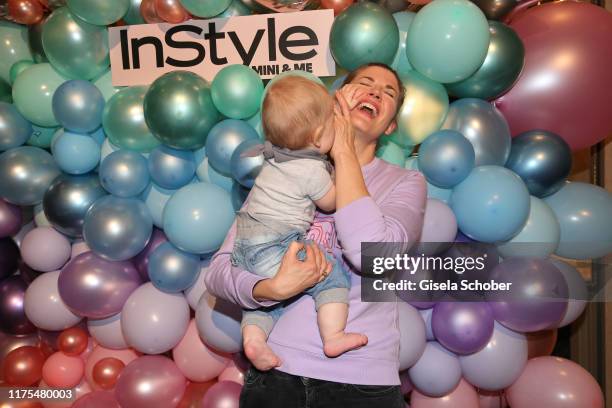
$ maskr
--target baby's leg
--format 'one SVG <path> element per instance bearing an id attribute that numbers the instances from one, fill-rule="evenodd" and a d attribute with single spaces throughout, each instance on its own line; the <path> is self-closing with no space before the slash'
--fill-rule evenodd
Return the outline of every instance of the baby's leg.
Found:
<path id="1" fill-rule="evenodd" d="M 318 308 L 317 316 L 320 333 L 323 343 L 325 356 L 334 357 L 341 355 L 347 351 L 361 347 L 367 344 L 368 340 L 366 335 L 355 333 L 345 333 L 345 331 L 348 315 L 348 304 L 344 303 L 325 303 Z"/>
<path id="2" fill-rule="evenodd" d="M 281 361 L 274 353 L 267 344 L 267 334 L 258 326 L 249 324 L 244 326 L 242 330 L 244 351 L 246 356 L 257 369 L 261 371 L 266 371 L 281 365 Z"/>

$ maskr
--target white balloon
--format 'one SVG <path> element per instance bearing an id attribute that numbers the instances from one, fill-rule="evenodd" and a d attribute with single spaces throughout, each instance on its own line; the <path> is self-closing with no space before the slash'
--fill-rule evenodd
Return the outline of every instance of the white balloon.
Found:
<path id="1" fill-rule="evenodd" d="M 124 349 L 129 347 L 123 333 L 121 326 L 121 313 L 117 314 L 104 319 L 88 319 L 88 330 L 92 337 L 103 347 L 111 349 Z"/>

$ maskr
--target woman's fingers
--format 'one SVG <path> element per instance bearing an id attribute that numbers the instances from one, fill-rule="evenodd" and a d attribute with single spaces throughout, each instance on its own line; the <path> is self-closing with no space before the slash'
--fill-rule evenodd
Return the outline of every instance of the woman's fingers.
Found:
<path id="1" fill-rule="evenodd" d="M 338 93 L 337 96 L 338 101 L 341 108 L 342 113 L 344 117 L 348 119 L 350 116 L 350 109 L 347 101 L 345 97 L 340 93 Z"/>

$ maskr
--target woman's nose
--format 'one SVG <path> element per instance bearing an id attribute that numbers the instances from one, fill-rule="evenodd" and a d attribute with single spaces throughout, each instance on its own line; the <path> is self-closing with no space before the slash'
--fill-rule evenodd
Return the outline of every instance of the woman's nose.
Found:
<path id="1" fill-rule="evenodd" d="M 369 95 L 375 98 L 380 99 L 381 99 L 381 93 L 379 89 L 373 88 L 371 89 L 370 90 Z"/>

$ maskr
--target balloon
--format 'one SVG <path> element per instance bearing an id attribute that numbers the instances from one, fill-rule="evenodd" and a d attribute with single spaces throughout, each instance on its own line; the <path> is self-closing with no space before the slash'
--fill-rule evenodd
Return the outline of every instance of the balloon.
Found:
<path id="1" fill-rule="evenodd" d="M 521 134 L 513 139 L 510 154 L 506 166 L 521 177 L 532 195 L 539 197 L 551 195 L 562 187 L 571 170 L 572 164 L 572 157 L 570 147 L 562 138 L 555 134 L 544 130 L 533 130 Z"/>
<path id="2" fill-rule="evenodd" d="M 230 360 L 224 355 L 222 355 L 208 348 L 202 341 L 198 333 L 194 320 L 191 320 L 184 336 L 178 344 L 174 347 L 172 355 L 175 362 L 185 377 L 191 381 L 198 382 L 204 382 L 216 378 L 226 367 Z"/>
<path id="3" fill-rule="evenodd" d="M 379 140 L 376 152 L 376 156 L 387 162 L 395 165 L 400 166 L 405 162 L 405 156 L 404 152 L 400 146 L 392 141 L 388 139 L 384 140 Z"/>
<path id="4" fill-rule="evenodd" d="M 158 14 L 155 5 L 155 0 L 142 0 L 140 7 L 140 13 L 144 22 L 151 24 L 163 23 L 164 21 Z"/>
<path id="5" fill-rule="evenodd" d="M 254 70 L 247 66 L 239 64 L 234 64 L 226 67 L 217 73 L 211 85 L 211 94 L 214 104 L 218 111 L 229 118 L 238 119 L 245 119 L 254 115 L 259 109 L 264 89 L 262 80 Z"/>
<path id="6" fill-rule="evenodd" d="M 411 408 L 441 408 L 450 407 L 473 408 L 478 408 L 479 406 L 478 394 L 469 383 L 462 379 L 459 383 L 456 388 L 446 395 L 441 397 L 433 398 L 423 394 L 416 389 L 411 395 Z"/>
<path id="7" fill-rule="evenodd" d="M 588 292 L 585 280 L 577 269 L 570 265 L 560 260 L 552 259 L 552 263 L 562 274 L 568 286 L 568 306 L 562 321 L 556 326 L 560 328 L 568 325 L 572 323 L 582 314 L 586 307 L 588 298 Z"/>
<path id="8" fill-rule="evenodd" d="M 0 151 L 7 150 L 23 145 L 28 139 L 32 131 L 32 126 L 18 111 L 14 106 L 8 103 L 0 102 Z"/>
<path id="9" fill-rule="evenodd" d="M 25 144 L 33 146 L 38 147 L 45 149 L 49 149 L 51 144 L 52 137 L 59 128 L 53 127 L 41 127 L 36 125 L 32 125 L 33 130 Z"/>
<path id="10" fill-rule="evenodd" d="M 559 223 L 551 208 L 543 201 L 531 195 L 529 215 L 525 224 L 519 232 L 508 241 L 497 245 L 498 252 L 503 258 L 516 257 L 540 257 L 545 258 L 554 253 L 558 246 L 560 237 L 560 230 Z"/>
<path id="11" fill-rule="evenodd" d="M 220 14 L 214 17 L 217 18 L 226 18 L 240 16 L 244 16 L 253 14 L 253 10 L 247 6 L 245 2 L 250 0 L 232 0 L 231 5 Z"/>
<path id="12" fill-rule="evenodd" d="M 209 83 L 194 73 L 183 71 L 176 71 L 165 74 L 153 82 L 146 94 L 144 101 L 144 114 L 146 122 L 154 135 L 163 143 L 173 148 L 191 150 L 201 148 L 206 142 L 207 134 L 219 119 L 219 114 L 213 103 Z"/>
<path id="13" fill-rule="evenodd" d="M 195 175 L 196 166 L 193 152 L 174 149 L 162 145 L 157 147 L 150 153 L 148 161 L 148 168 L 152 181 L 163 188 L 170 189 L 177 189 L 189 183 Z"/>
<path id="14" fill-rule="evenodd" d="M 437 341 L 452 352 L 462 355 L 471 354 L 481 350 L 489 341 L 493 333 L 494 322 L 492 311 L 486 303 L 482 302 L 440 302 L 433 308 L 432 321 L 432 325 L 433 333 Z"/>
<path id="15" fill-rule="evenodd" d="M 109 101 L 111 97 L 122 89 L 122 87 L 114 87 L 112 84 L 112 75 L 110 69 L 92 81 L 93 83 L 103 95 L 105 102 Z"/>
<path id="16" fill-rule="evenodd" d="M 129 0 L 67 0 L 67 4 L 71 12 L 80 19 L 88 23 L 99 26 L 106 26 L 116 22 L 124 16 L 128 10 L 130 4 Z"/>
<path id="17" fill-rule="evenodd" d="M 392 139 L 402 146 L 413 145 L 419 144 L 428 136 L 440 128 L 447 114 L 449 107 L 449 101 L 447 93 L 443 86 L 437 83 L 432 81 L 415 71 L 408 71 L 402 77 L 402 83 L 405 89 L 406 95 L 403 103 L 396 117 L 397 125 L 397 136 L 392 136 Z"/>
<path id="18" fill-rule="evenodd" d="M 25 387 L 32 386 L 40 381 L 42 374 L 42 369 L 45 357 L 41 350 L 37 347 L 29 346 L 23 346 L 13 350 L 7 354 L 3 362 L 3 368 L 4 378 L 7 384 L 11 386 L 18 386 Z"/>
<path id="19" fill-rule="evenodd" d="M 474 4 L 466 0 L 444 0 L 433 2 L 427 5 L 417 14 L 412 23 L 407 38 L 406 49 L 409 62 L 420 73 L 437 82 L 448 83 L 460 81 L 470 76 L 481 66 L 486 56 L 490 38 L 486 17 Z"/>
<path id="20" fill-rule="evenodd" d="M 442 246 L 429 245 L 428 243 L 444 243 L 453 242 L 457 233 L 457 222 L 454 214 L 450 208 L 446 204 L 439 200 L 431 198 L 427 200 L 420 239 L 420 241 L 425 249 L 441 248 Z"/>
<path id="21" fill-rule="evenodd" d="M 332 54 L 337 64 L 350 71 L 366 63 L 377 62 L 388 64 L 392 63 L 399 44 L 399 30 L 392 16 L 388 11 L 373 3 L 364 2 L 352 5 L 343 12 L 334 20 L 330 36 L 330 45 Z"/>
<path id="22" fill-rule="evenodd" d="M 18 75 L 26 69 L 34 65 L 34 62 L 29 60 L 23 60 L 17 62 L 12 65 L 9 72 L 10 78 L 10 82 L 13 83 Z"/>
<path id="23" fill-rule="evenodd" d="M 56 119 L 65 129 L 78 133 L 83 133 L 92 132 L 101 126 L 102 121 L 102 117 L 105 101 L 101 91 L 89 81 L 81 80 L 71 80 L 63 83 L 55 92 L 52 100 L 53 112 Z"/>
<path id="24" fill-rule="evenodd" d="M 48 60 L 45 54 L 42 43 L 42 32 L 45 21 L 42 21 L 36 24 L 28 26 L 27 35 L 27 40 L 31 54 L 31 58 L 28 60 L 32 60 L 37 63 L 48 62 Z"/>
<path id="25" fill-rule="evenodd" d="M 11 66 L 15 63 L 22 60 L 33 60 L 32 55 L 29 49 L 27 39 L 27 28 L 23 26 L 2 19 L 0 22 L 0 78 L 9 83 L 10 76 L 9 73 Z"/>
<path id="26" fill-rule="evenodd" d="M 200 254 L 213 252 L 219 248 L 223 241 L 227 232 L 234 221 L 234 212 L 229 193 L 216 185 L 205 183 L 198 183 L 185 186 L 173 195 L 167 203 L 163 215 L 163 222 L 164 230 L 170 242 L 183 251 Z"/>
<path id="27" fill-rule="evenodd" d="M 474 0 L 474 2 L 483 12 L 489 20 L 501 20 L 520 3 L 518 0 Z"/>
<path id="28" fill-rule="evenodd" d="M 461 378 L 461 370 L 459 361 L 455 355 L 436 342 L 428 342 L 424 352 L 420 359 L 408 370 L 410 379 L 416 390 L 428 396 L 435 397 L 441 397 L 451 392 L 457 385 Z"/>
<path id="29" fill-rule="evenodd" d="M 442 128 L 456 130 L 468 138 L 474 147 L 475 155 L 475 166 L 490 165 L 498 165 L 503 166 L 506 162 L 510 153 L 511 141 L 509 129 L 505 119 L 495 107 L 486 101 L 472 98 L 456 100 L 451 104 Z"/>
<path id="30" fill-rule="evenodd" d="M 68 356 L 61 352 L 56 352 L 49 357 L 45 362 L 42 369 L 42 375 L 45 382 L 52 387 L 72 388 L 80 382 L 84 371 L 84 366 L 81 358 Z"/>
<path id="31" fill-rule="evenodd" d="M 150 255 L 163 243 L 168 241 L 163 231 L 157 228 L 154 228 L 150 239 L 145 248 L 131 260 L 131 261 L 137 269 L 143 281 L 149 281 L 148 270 L 149 261 Z"/>
<path id="32" fill-rule="evenodd" d="M 216 350 L 228 353 L 236 353 L 242 350 L 242 338 L 240 324 L 242 312 L 236 305 L 220 298 L 216 298 L 205 291 L 198 303 L 196 310 L 195 320 L 200 336 L 206 345 Z"/>
<path id="33" fill-rule="evenodd" d="M 71 312 L 60 296 L 58 287 L 59 271 L 45 273 L 36 278 L 30 285 L 26 291 L 25 296 L 25 312 L 27 317 L 36 327 L 46 330 L 63 330 L 73 326 L 81 320 L 81 317 Z"/>
<path id="34" fill-rule="evenodd" d="M 232 2 L 232 0 L 181 0 L 182 5 L 193 15 L 199 17 L 210 18 L 218 15 L 228 8 Z"/>
<path id="35" fill-rule="evenodd" d="M 178 190 L 174 190 L 164 189 L 151 182 L 144 191 L 141 196 L 146 205 L 149 210 L 153 220 L 154 225 L 159 228 L 163 228 L 163 212 L 168 201 Z"/>
<path id="36" fill-rule="evenodd" d="M 204 396 L 202 403 L 202 408 L 239 408 L 239 402 L 242 386 L 232 381 L 220 381 L 212 386 Z"/>
<path id="37" fill-rule="evenodd" d="M 124 336 L 130 346 L 143 353 L 154 354 L 164 353 L 177 345 L 185 333 L 189 323 L 189 305 L 182 294 L 172 294 L 161 291 L 154 287 L 152 283 L 148 282 L 140 286 L 128 299 L 123 309 L 121 319 L 121 325 Z"/>
<path id="38" fill-rule="evenodd" d="M 79 327 L 73 327 L 63 331 L 58 338 L 57 344 L 60 351 L 69 356 L 77 356 L 84 352 L 88 345 L 88 336 L 86 331 Z"/>
<path id="39" fill-rule="evenodd" d="M 12 89 L 10 84 L 0 77 L 0 102 L 13 103 L 12 94 Z"/>
<path id="40" fill-rule="evenodd" d="M 20 207 L 14 205 L 0 199 L 0 280 L 9 275 L 15 269 L 18 253 L 16 246 L 12 240 L 4 240 L 3 238 L 9 237 L 18 233 L 21 228 L 23 219 Z"/>
<path id="41" fill-rule="evenodd" d="M 4 279 L 0 283 L 0 315 L 3 317 L 0 320 L 0 330 L 8 334 L 17 335 L 24 335 L 33 333 L 36 329 L 26 316 L 24 305 L 24 300 L 26 289 L 28 285 L 18 276 L 14 275 Z"/>
<path id="42" fill-rule="evenodd" d="M 217 380 L 212 380 L 202 383 L 197 383 L 189 382 L 184 394 L 177 408 L 201 408 L 201 403 L 204 396 L 212 385 L 216 384 Z"/>
<path id="43" fill-rule="evenodd" d="M 138 354 L 134 350 L 125 348 L 126 349 L 120 349 L 114 350 L 105 348 L 101 346 L 96 346 L 86 361 L 85 370 L 85 378 L 93 390 L 101 390 L 101 387 L 94 381 L 93 373 L 95 365 L 100 361 L 107 358 L 111 358 L 119 360 L 127 366 L 131 362 L 138 358 Z"/>
<path id="44" fill-rule="evenodd" d="M 20 254 L 19 249 L 17 245 L 13 239 L 9 237 L 4 238 L 0 239 L 0 281 L 12 275 L 16 271 L 18 267 Z M 21 217 L 21 212 L 19 212 L 19 216 Z M 4 203 L 4 201 L 0 201 L 0 203 Z"/>
<path id="45" fill-rule="evenodd" d="M 72 406 L 72 408 L 121 408 L 115 397 L 114 392 L 102 391 L 92 391 L 77 399 Z"/>
<path id="46" fill-rule="evenodd" d="M 176 248 L 170 242 L 165 242 L 156 248 L 150 255 L 150 260 L 148 266 L 148 273 L 150 280 L 156 288 L 165 292 L 174 293 L 180 292 L 190 287 L 196 281 L 200 268 L 200 260 L 199 256 L 184 252 Z"/>
<path id="47" fill-rule="evenodd" d="M 167 22 L 172 23 L 179 23 L 189 19 L 190 15 L 181 4 L 180 0 L 154 0 L 154 6 L 156 11 L 160 18 Z"/>
<path id="48" fill-rule="evenodd" d="M 236 360 L 242 359 L 242 357 L 235 357 L 235 358 L 228 363 L 228 364 L 219 375 L 218 378 L 219 381 L 232 381 L 237 383 L 241 385 L 244 385 L 245 372 L 248 367 L 248 362 L 243 362 L 245 363 L 236 365 Z M 235 356 L 240 356 L 239 354 Z"/>
<path id="49" fill-rule="evenodd" d="M 234 182 L 233 178 L 223 175 L 210 166 L 208 159 L 206 156 L 205 147 L 195 151 L 196 169 L 196 174 L 199 180 L 215 184 L 223 188 L 228 191 L 231 191 Z"/>
<path id="50" fill-rule="evenodd" d="M 124 349 L 128 347 L 127 343 L 122 333 L 120 321 L 121 317 L 120 313 L 104 319 L 88 319 L 87 323 L 89 332 L 98 344 L 106 348 L 115 349 Z"/>
<path id="51" fill-rule="evenodd" d="M 99 387 L 105 390 L 109 390 L 114 389 L 118 377 L 126 365 L 119 359 L 109 357 L 100 360 L 94 365 L 92 373 L 93 379 Z"/>
<path id="52" fill-rule="evenodd" d="M 511 283 L 512 293 L 487 293 L 487 299 L 490 303 L 496 321 L 513 330 L 524 332 L 533 332 L 557 327 L 567 309 L 568 286 L 563 276 L 555 266 L 548 260 L 536 258 L 509 258 L 495 267 L 489 276 L 494 281 Z"/>
<path id="53" fill-rule="evenodd" d="M 96 142 L 91 136 L 64 131 L 56 140 L 53 150 L 53 155 L 57 164 L 61 170 L 69 174 L 85 174 L 96 168 L 100 162 L 101 152 L 100 146 Z"/>
<path id="54" fill-rule="evenodd" d="M 63 174 L 55 179 L 45 194 L 43 200 L 43 208 L 46 217 L 53 226 L 55 228 L 62 233 L 74 237 L 78 237 L 82 235 L 82 229 L 86 213 L 96 200 L 102 197 L 106 194 L 95 174 L 77 175 L 69 175 Z"/>
<path id="55" fill-rule="evenodd" d="M 241 209 L 250 191 L 238 183 L 234 183 L 232 187 L 231 194 L 231 198 L 234 211 L 237 211 Z"/>
<path id="56" fill-rule="evenodd" d="M 136 198 L 123 198 L 111 196 L 106 196 L 99 199 L 90 207 L 85 217 L 83 228 L 83 237 L 93 251 L 108 259 L 119 261 L 126 260 L 134 256 L 144 249 L 151 235 L 153 226 L 151 216 L 145 204 Z"/>
<path id="57" fill-rule="evenodd" d="M 112 97 L 106 104 L 103 115 L 103 123 L 104 129 L 112 143 L 118 147 L 141 152 L 148 152 L 160 144 L 160 143 L 152 134 L 145 122 L 143 107 L 144 99 L 148 88 L 140 86 L 135 86 L 122 89 Z"/>
<path id="58" fill-rule="evenodd" d="M 456 216 L 460 230 L 469 237 L 482 242 L 495 242 L 509 239 L 522 229 L 529 215 L 530 197 L 526 187 L 518 176 L 505 168 L 497 166 L 479 166 L 474 169 L 467 178 L 454 188 L 451 199 L 451 206 Z"/>
<path id="59" fill-rule="evenodd" d="M 260 172 L 264 162 L 263 154 L 253 157 L 240 157 L 244 152 L 256 145 L 260 143 L 260 141 L 252 139 L 248 139 L 241 143 L 234 151 L 231 157 L 230 163 L 232 175 L 234 179 L 247 188 L 252 188 L 254 184 L 255 179 Z"/>
<path id="60" fill-rule="evenodd" d="M 451 188 L 465 179 L 474 167 L 475 156 L 474 149 L 470 141 L 457 131 L 451 130 L 442 130 L 434 133 L 427 137 L 420 146 L 418 159 L 419 165 L 419 170 L 423 172 L 429 182 L 441 188 Z"/>
<path id="61" fill-rule="evenodd" d="M 210 263 L 210 259 L 206 259 L 201 262 L 200 267 L 201 265 L 200 271 L 196 280 L 191 286 L 184 291 L 185 296 L 190 306 L 194 310 L 196 310 L 198 302 L 206 290 L 206 286 L 204 280 L 206 274 Z"/>
<path id="62" fill-rule="evenodd" d="M 326 9 L 333 9 L 335 17 L 336 16 L 341 13 L 354 3 L 354 0 L 321 0 L 321 8 Z"/>
<path id="63" fill-rule="evenodd" d="M 516 382 L 505 391 L 508 402 L 512 408 L 526 408 L 535 406 L 548 407 L 573 408 L 584 407 L 601 408 L 605 406 L 602 391 L 594 378 L 582 367 L 571 361 L 555 357 L 538 357 L 529 361 L 523 372 Z M 542 383 L 542 379 L 546 379 L 546 383 Z"/>
<path id="64" fill-rule="evenodd" d="M 139 153 L 127 150 L 119 150 L 110 154 L 103 160 L 99 169 L 99 176 L 101 185 L 110 193 L 115 196 L 127 198 L 139 195 L 149 185 L 149 172 L 147 166 L 147 160 Z"/>
<path id="65" fill-rule="evenodd" d="M 427 309 L 419 310 L 419 312 L 425 324 L 426 330 L 426 338 L 428 341 L 435 340 L 435 337 L 433 333 L 431 318 L 432 320 L 433 308 L 434 307 Z"/>
<path id="66" fill-rule="evenodd" d="M 226 175 L 231 175 L 231 158 L 233 153 L 241 143 L 247 140 L 260 140 L 258 135 L 252 127 L 243 121 L 232 119 L 227 119 L 214 126 L 208 135 L 206 142 L 206 152 L 211 166 L 220 173 Z"/>
<path id="67" fill-rule="evenodd" d="M 0 359 L 3 363 L 5 361 L 7 354 L 16 349 L 23 346 L 32 346 L 38 348 L 40 341 L 37 333 L 32 334 L 28 335 L 23 335 L 17 336 L 7 335 L 6 333 L 0 332 Z M 5 384 L 4 374 L 4 370 L 0 366 L 0 383 Z"/>
<path id="68" fill-rule="evenodd" d="M 425 326 L 417 310 L 410 305 L 404 302 L 398 302 L 399 326 L 400 343 L 399 354 L 399 367 L 400 371 L 407 369 L 415 364 L 422 356 L 426 348 L 426 335 Z"/>
<path id="69" fill-rule="evenodd" d="M 518 35 L 508 26 L 500 22 L 489 21 L 490 40 L 487 55 L 483 63 L 474 74 L 461 81 L 446 85 L 449 93 L 460 98 L 469 98 L 492 99 L 507 91 L 517 79 L 523 66 L 524 58 L 524 47 Z"/>
<path id="70" fill-rule="evenodd" d="M 24 238 L 21 245 L 21 255 L 26 264 L 36 270 L 46 272 L 60 269 L 66 263 L 70 257 L 71 251 L 71 246 L 68 239 L 54 229 L 49 227 L 43 227 L 41 228 L 36 228 L 29 232 Z"/>
<path id="71" fill-rule="evenodd" d="M 538 6 L 516 16 L 510 23 L 525 45 L 525 65 L 517 83 L 505 94 L 494 102 L 508 120 L 513 136 L 534 129 L 545 129 L 563 137 L 574 151 L 593 145 L 610 134 L 612 127 L 608 120 L 610 112 L 605 103 L 612 97 L 612 78 L 607 74 L 612 68 L 612 54 L 610 47 L 612 36 L 612 17 L 609 12 L 594 5 L 571 1 Z M 540 21 L 550 21 L 551 24 L 542 25 Z M 595 84 L 591 78 L 600 78 Z M 564 18 L 571 15 L 571 19 Z"/>
<path id="72" fill-rule="evenodd" d="M 140 24 L 144 24 L 145 22 L 141 14 L 140 7 L 143 0 L 129 0 L 129 7 L 127 13 L 123 17 L 124 22 L 129 25 Z"/>

